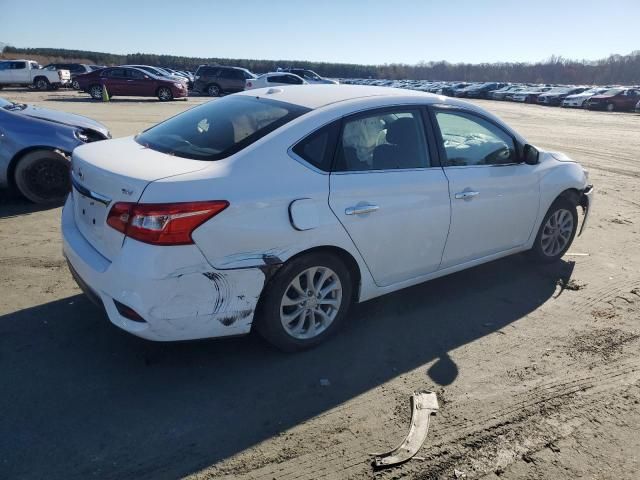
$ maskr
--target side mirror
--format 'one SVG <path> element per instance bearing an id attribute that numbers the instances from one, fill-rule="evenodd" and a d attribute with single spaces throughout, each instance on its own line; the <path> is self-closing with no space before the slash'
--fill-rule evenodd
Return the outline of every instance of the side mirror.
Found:
<path id="1" fill-rule="evenodd" d="M 539 152 L 536 148 L 529 144 L 526 144 L 523 149 L 523 160 L 525 164 L 531 165 L 535 165 L 539 163 Z"/>

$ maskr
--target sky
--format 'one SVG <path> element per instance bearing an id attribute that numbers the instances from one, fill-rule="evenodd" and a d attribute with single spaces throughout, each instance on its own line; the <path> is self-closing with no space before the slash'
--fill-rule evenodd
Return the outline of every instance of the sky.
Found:
<path id="1" fill-rule="evenodd" d="M 0 0 L 0 41 L 18 47 L 51 47 L 87 50 L 124 54 L 138 52 L 202 57 L 304 60 L 366 64 L 409 63 L 443 60 L 453 62 L 540 61 L 555 55 L 573 59 L 600 59 L 613 53 L 626 54 L 640 49 L 640 0 L 620 0 L 610 3 L 569 0 L 496 1 L 492 0 L 385 0 L 261 0 L 216 1 L 196 0 L 114 0 L 91 2 L 36 0 L 22 1 Z"/>

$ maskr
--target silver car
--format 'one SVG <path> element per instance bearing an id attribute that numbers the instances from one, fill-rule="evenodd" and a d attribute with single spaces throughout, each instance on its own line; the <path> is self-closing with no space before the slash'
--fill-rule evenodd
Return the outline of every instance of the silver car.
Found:
<path id="1" fill-rule="evenodd" d="M 69 157 L 75 147 L 91 142 L 111 138 L 109 131 L 104 125 L 88 118 L 73 114 L 12 102 L 0 97 L 0 188 L 15 187 L 28 199 L 36 203 L 62 202 L 70 188 L 69 171 Z"/>

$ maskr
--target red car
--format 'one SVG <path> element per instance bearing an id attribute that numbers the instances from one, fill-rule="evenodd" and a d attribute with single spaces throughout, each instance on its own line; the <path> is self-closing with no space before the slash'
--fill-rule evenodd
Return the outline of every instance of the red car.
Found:
<path id="1" fill-rule="evenodd" d="M 621 111 L 632 111 L 640 99 L 640 89 L 634 88 L 612 88 L 602 94 L 593 96 L 585 102 L 587 109 L 594 110 Z"/>
<path id="2" fill-rule="evenodd" d="M 157 97 L 162 101 L 167 101 L 188 96 L 188 92 L 184 82 L 178 82 L 168 78 L 164 78 L 134 67 L 112 67 L 102 69 L 76 77 L 80 90 L 90 94 L 92 98 L 99 100 L 103 99 L 102 92 L 104 87 L 110 97 L 117 96 L 130 96 Z"/>

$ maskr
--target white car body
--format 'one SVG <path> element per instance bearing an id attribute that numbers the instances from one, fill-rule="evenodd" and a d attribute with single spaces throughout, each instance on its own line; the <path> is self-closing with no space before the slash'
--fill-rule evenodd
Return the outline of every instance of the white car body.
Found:
<path id="1" fill-rule="evenodd" d="M 71 75 L 69 70 L 49 70 L 41 69 L 37 62 L 22 59 L 12 60 L 0 61 L 0 86 L 13 85 L 25 86 L 36 85 L 39 79 L 45 79 L 48 85 L 57 86 L 67 84 L 71 82 Z"/>
<path id="2" fill-rule="evenodd" d="M 295 74 L 302 78 L 306 81 L 311 84 L 327 84 L 336 85 L 340 82 L 319 75 L 315 72 L 311 70 L 298 68 L 291 68 L 289 69 L 279 69 L 278 71 Z"/>
<path id="3" fill-rule="evenodd" d="M 146 339 L 168 341 L 246 334 L 251 330 L 257 303 L 272 272 L 296 256 L 319 248 L 345 255 L 357 270 L 356 301 L 363 301 L 531 248 L 543 218 L 552 203 L 565 191 L 585 192 L 588 177 L 580 165 L 560 154 L 540 151 L 538 164 L 514 163 L 497 166 L 437 167 L 328 173 L 315 168 L 292 151 L 292 147 L 321 127 L 355 113 L 391 107 L 417 109 L 424 112 L 437 106 L 479 116 L 497 124 L 520 145 L 527 141 L 482 108 L 459 100 L 417 92 L 380 87 L 319 85 L 257 90 L 235 94 L 197 108 L 223 102 L 262 98 L 311 109 L 227 158 L 214 161 L 193 160 L 170 155 L 142 146 L 131 137 L 85 145 L 74 150 L 72 164 L 73 193 L 69 196 L 62 212 L 63 251 L 79 284 L 101 300 L 112 323 L 125 330 Z M 230 206 L 192 231 L 193 244 L 158 246 L 135 240 L 105 224 L 107 213 L 117 201 L 144 204 L 225 200 Z M 124 315 L 115 302 L 135 310 L 145 321 L 134 321 Z M 361 215 L 352 209 L 374 204 L 377 208 Z M 473 189 L 481 193 L 475 198 L 462 197 Z"/>
<path id="4" fill-rule="evenodd" d="M 271 72 L 259 76 L 253 79 L 247 79 L 245 82 L 245 90 L 249 90 L 253 89 L 279 86 L 298 85 L 307 85 L 309 83 L 297 75 L 285 72 Z"/>
<path id="5" fill-rule="evenodd" d="M 603 93 L 609 89 L 605 88 L 599 87 L 590 89 L 579 94 L 571 95 L 567 96 L 562 102 L 561 107 L 576 107 L 581 108 L 584 106 L 584 102 L 593 96 Z"/>

